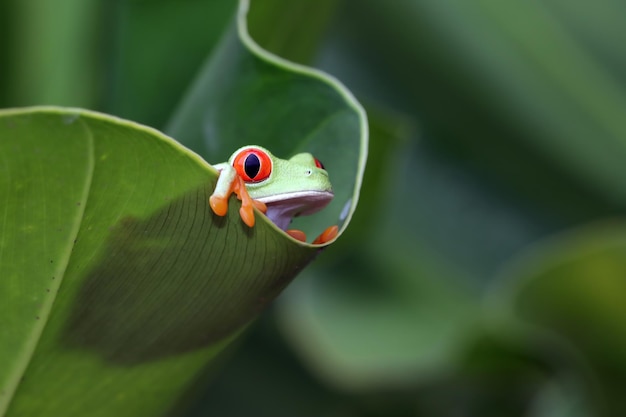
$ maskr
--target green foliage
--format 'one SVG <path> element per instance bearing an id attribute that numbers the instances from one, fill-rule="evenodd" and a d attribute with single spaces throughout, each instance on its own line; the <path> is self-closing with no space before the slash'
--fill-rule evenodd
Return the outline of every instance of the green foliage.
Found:
<path id="1" fill-rule="evenodd" d="M 258 213 L 255 228 L 248 228 L 239 217 L 236 197 L 231 197 L 229 214 L 224 218 L 214 216 L 207 203 L 218 175 L 202 158 L 155 130 L 98 113 L 63 107 L 33 107 L 0 112 L 1 197 L 0 298 L 7 321 L 0 339 L 0 412 L 4 415 L 158 415 L 172 409 L 200 371 L 208 366 L 222 349 L 250 323 L 317 254 L 321 248 L 295 241 Z M 333 182 L 337 200 L 308 232 L 319 232 L 334 223 L 345 229 L 356 206 L 368 144 L 364 112 L 344 87 L 320 73 L 285 63 L 258 49 L 246 35 L 246 2 L 242 2 L 234 33 L 220 46 L 231 61 L 219 59 L 202 71 L 201 80 L 226 71 L 233 75 L 230 82 L 204 83 L 191 89 L 191 97 L 176 114 L 174 126 L 181 142 L 212 140 L 219 150 L 199 149 L 208 159 L 223 162 L 233 150 L 245 143 L 261 144 L 279 153 L 307 150 L 327 155 L 327 167 L 338 166 Z M 234 120 L 259 120 L 264 119 L 282 124 L 261 137 L 232 129 Z M 214 129 L 193 137 L 219 109 Z M 297 90 L 302 100 L 290 96 L 274 97 L 276 91 Z M 338 155 L 323 149 L 331 146 L 348 151 Z M 249 88 L 256 93 L 249 97 L 242 93 Z M 259 102 L 271 103 L 260 108 L 254 104 Z M 291 123 L 279 122 L 286 116 Z"/>
<path id="2" fill-rule="evenodd" d="M 215 185 L 217 173 L 194 154 L 155 131 L 89 112 L 43 108 L 23 111 L 5 111 L 0 118 L 3 162 L 2 191 L 2 258 L 0 262 L 3 313 L 8 317 L 0 340 L 3 395 L 2 408 L 9 407 L 8 415 L 36 415 L 44 411 L 53 415 L 81 415 L 88 413 L 105 416 L 120 413 L 151 415 L 171 406 L 172 401 L 206 363 L 267 304 L 316 253 L 312 247 L 294 242 L 261 217 L 252 230 L 242 223 L 233 197 L 228 219 L 216 218 L 208 209 L 208 198 Z M 157 394 L 151 401 L 131 400 Z M 59 379 L 67 379 L 71 384 L 59 384 Z"/>
<path id="3" fill-rule="evenodd" d="M 359 207 L 345 233 L 278 298 L 275 309 L 254 325 L 223 367 L 196 381 L 196 391 L 178 402 L 176 415 L 264 416 L 312 415 L 415 416 L 623 416 L 625 310 L 619 298 L 624 292 L 625 133 L 626 61 L 622 47 L 624 6 L 618 2 L 570 0 L 515 0 L 508 2 L 331 0 L 290 2 L 252 1 L 249 23 L 252 38 L 276 55 L 324 69 L 340 79 L 368 108 L 372 144 Z M 251 138 L 266 147 L 273 140 L 284 157 L 301 146 L 284 140 L 287 126 L 328 127 L 308 121 L 306 97 L 314 107 L 318 96 L 284 89 L 285 76 L 300 84 L 299 70 L 285 72 L 257 55 L 241 55 L 228 15 L 236 7 L 231 0 L 167 2 L 126 0 L 80 8 L 89 15 L 64 27 L 72 31 L 86 21 L 97 22 L 85 43 L 106 45 L 104 54 L 82 55 L 78 77 L 76 59 L 36 60 L 21 54 L 18 40 L 37 36 L 9 36 L 18 46 L 6 44 L 0 98 L 5 105 L 53 103 L 97 108 L 166 130 L 211 162 L 221 162 L 235 147 Z M 354 136 L 330 144 L 320 131 L 311 147 L 329 167 L 331 177 L 343 178 L 342 156 L 358 166 L 360 158 L 344 151 Z M 315 230 L 335 220 L 357 184 L 352 175 L 338 203 L 303 226 Z M 254 107 L 272 109 L 271 94 L 294 105 L 273 118 L 254 117 Z M 1 34 L 50 28 L 52 24 L 20 25 L 0 12 Z M 34 61 L 47 67 L 68 65 L 70 70 L 53 73 L 77 82 L 62 82 L 28 66 Z M 80 53 L 47 38 L 41 42 L 51 56 Z M 265 81 L 238 84 L 237 80 L 259 69 Z M 210 106 L 214 113 L 193 116 L 185 107 Z M 207 130 L 229 140 L 215 144 L 206 140 Z M 58 88 L 25 90 L 47 80 Z M 14 0 L 0 7 L 13 14 L 20 3 Z M 342 114 L 342 104 L 328 109 L 331 119 Z M 200 73 L 190 89 L 191 74 Z M 233 108 L 243 117 L 228 116 Z M 200 67 L 210 50 L 212 58 Z"/>

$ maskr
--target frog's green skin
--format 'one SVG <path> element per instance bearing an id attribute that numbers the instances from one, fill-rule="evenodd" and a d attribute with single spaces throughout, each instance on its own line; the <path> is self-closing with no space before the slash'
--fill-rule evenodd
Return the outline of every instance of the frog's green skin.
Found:
<path id="1" fill-rule="evenodd" d="M 239 149 L 230 157 L 228 162 L 213 165 L 221 172 L 213 196 L 226 199 L 232 192 L 233 184 L 239 174 L 244 180 L 246 188 L 251 198 L 265 203 L 267 207 L 266 216 L 280 228 L 286 230 L 293 217 L 315 213 L 325 207 L 333 198 L 332 186 L 327 172 L 315 158 L 310 153 L 300 153 L 287 160 L 275 157 L 266 149 L 259 146 L 246 146 Z M 259 158 L 263 167 L 258 171 L 262 173 L 257 181 L 252 181 L 245 173 L 245 168 L 242 162 L 250 152 Z M 256 171 L 253 166 L 252 172 Z"/>

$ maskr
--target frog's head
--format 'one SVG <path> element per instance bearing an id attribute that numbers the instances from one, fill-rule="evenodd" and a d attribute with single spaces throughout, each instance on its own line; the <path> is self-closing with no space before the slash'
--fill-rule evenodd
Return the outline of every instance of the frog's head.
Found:
<path id="1" fill-rule="evenodd" d="M 259 146 L 246 146 L 234 153 L 229 162 L 246 183 L 246 188 L 252 198 L 264 202 L 267 206 L 267 217 L 283 230 L 287 228 L 293 217 L 315 213 L 325 207 L 333 198 L 332 188 L 328 174 L 321 162 L 308 153 L 300 153 L 287 160 L 277 158 L 267 150 Z"/>

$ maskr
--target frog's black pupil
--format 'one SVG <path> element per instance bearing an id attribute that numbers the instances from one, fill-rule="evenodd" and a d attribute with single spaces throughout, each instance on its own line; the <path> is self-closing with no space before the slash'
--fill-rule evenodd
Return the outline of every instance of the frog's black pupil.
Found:
<path id="1" fill-rule="evenodd" d="M 246 157 L 244 164 L 244 169 L 249 178 L 254 179 L 258 174 L 260 170 L 261 164 L 260 160 L 257 155 L 251 154 Z"/>

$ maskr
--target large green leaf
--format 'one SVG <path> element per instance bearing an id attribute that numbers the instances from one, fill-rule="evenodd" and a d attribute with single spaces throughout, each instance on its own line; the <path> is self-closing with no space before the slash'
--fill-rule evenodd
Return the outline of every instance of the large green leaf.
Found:
<path id="1" fill-rule="evenodd" d="M 264 308 L 318 252 L 319 248 L 293 240 L 260 215 L 253 230 L 241 223 L 233 196 L 227 218 L 215 217 L 206 204 L 218 174 L 203 159 L 157 131 L 132 123 L 83 110 L 44 107 L 0 112 L 0 154 L 3 158 L 0 186 L 0 304 L 7 319 L 0 346 L 0 408 L 10 415 L 153 415 L 165 412 L 222 348 Z M 189 142 L 191 130 L 208 126 L 192 119 L 196 111 L 218 114 L 211 139 L 218 150 L 210 160 L 219 162 L 243 142 L 265 145 L 280 154 L 307 148 L 324 159 L 333 179 L 338 202 L 311 230 L 338 223 L 345 229 L 356 204 L 365 160 L 367 131 L 363 110 L 343 86 L 323 74 L 283 61 L 260 50 L 245 33 L 246 2 L 242 2 L 235 36 L 226 38 L 219 51 L 235 61 L 223 61 L 219 54 L 211 59 L 210 70 L 225 64 L 230 74 L 228 82 L 195 84 L 191 94 L 211 99 L 184 106 L 175 120 L 182 121 L 181 140 Z M 252 63 L 259 71 L 247 71 Z M 268 129 L 274 135 L 258 135 Z M 241 124 L 243 132 L 232 130 Z M 257 107 L 256 100 L 267 102 Z"/>
<path id="2" fill-rule="evenodd" d="M 84 111 L 40 108 L 30 110 L 2 112 L 0 128 L 0 154 L 3 158 L 0 185 L 1 210 L 0 295 L 4 320 L 0 356 L 2 409 L 10 405 L 9 415 L 39 415 L 43 409 L 50 415 L 102 415 L 149 415 L 164 408 L 218 350 L 280 292 L 291 279 L 316 253 L 313 247 L 293 241 L 262 217 L 251 230 L 240 221 L 234 199 L 228 218 L 213 217 L 207 204 L 217 174 L 203 160 L 157 132 L 127 122 Z"/>

